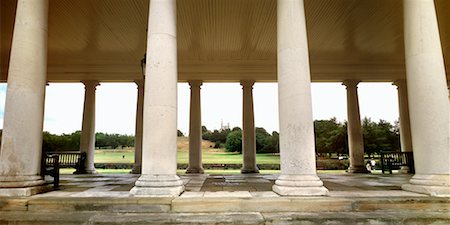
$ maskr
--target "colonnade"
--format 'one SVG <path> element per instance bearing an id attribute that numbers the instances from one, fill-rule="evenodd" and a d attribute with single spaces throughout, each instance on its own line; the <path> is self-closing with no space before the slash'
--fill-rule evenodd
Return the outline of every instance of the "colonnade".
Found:
<path id="1" fill-rule="evenodd" d="M 440 42 L 434 0 L 408 0 L 404 3 L 406 74 L 406 81 L 397 82 L 399 94 L 402 147 L 404 151 L 414 150 L 416 173 L 408 184 L 403 185 L 403 189 L 435 196 L 450 196 L 450 121 L 449 100 L 443 56 Z M 46 70 L 48 0 L 18 1 L 8 79 L 3 136 L 0 157 L 0 195 L 27 195 L 37 192 L 43 181 L 40 175 L 40 167 Z M 139 85 L 137 115 L 137 122 L 136 133 L 142 133 L 142 155 L 136 154 L 135 172 L 141 171 L 141 175 L 130 193 L 139 196 L 177 196 L 184 191 L 183 181 L 176 175 L 177 129 L 177 63 L 176 0 L 150 0 L 145 84 Z M 273 191 L 281 195 L 311 196 L 316 195 L 326 195 L 328 191 L 316 173 L 313 121 L 312 114 L 310 66 L 304 5 L 303 0 L 278 0 L 277 62 L 278 70 L 281 174 L 273 187 Z M 350 163 L 349 172 L 365 172 L 357 91 L 358 80 L 348 80 L 343 83 L 347 88 L 350 153 Z M 243 115 L 244 139 L 244 165 L 241 172 L 256 172 L 253 104 L 252 89 L 253 81 L 242 81 L 244 106 Z M 191 81 L 190 142 L 191 159 L 188 172 L 202 173 L 201 150 L 200 81 Z M 84 172 L 94 173 L 92 141 L 94 132 L 95 94 L 96 81 L 85 82 L 86 88 L 81 149 L 87 151 L 88 157 Z M 140 140 L 136 140 L 137 148 L 141 147 Z"/>

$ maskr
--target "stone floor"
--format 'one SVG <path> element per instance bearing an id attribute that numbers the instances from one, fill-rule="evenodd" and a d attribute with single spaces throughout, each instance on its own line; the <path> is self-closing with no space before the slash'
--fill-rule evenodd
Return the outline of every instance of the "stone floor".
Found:
<path id="1" fill-rule="evenodd" d="M 343 225 L 352 224 L 385 225 L 390 224 L 439 225 L 450 224 L 450 198 L 437 198 L 401 190 L 401 185 L 408 182 L 411 176 L 402 174 L 387 175 L 369 174 L 318 174 L 329 191 L 329 196 L 311 197 L 281 197 L 270 190 L 278 175 L 251 174 L 241 175 L 180 175 L 187 190 L 179 197 L 163 197 L 155 198 L 132 196 L 128 193 L 139 176 L 128 174 L 106 175 L 102 174 L 90 175 L 61 175 L 61 189 L 28 197 L 0 197 L 0 224 L 51 225 L 55 224 L 86 225 L 115 225 L 170 224 L 174 225 L 195 224 L 259 224 L 264 225 L 311 224 L 336 224 Z"/>
<path id="2" fill-rule="evenodd" d="M 272 186 L 278 175 L 250 174 L 224 175 L 179 175 L 185 184 L 186 190 L 180 197 L 196 196 L 197 197 L 204 196 L 205 197 L 209 196 L 254 197 L 262 196 L 275 197 L 279 196 L 272 192 Z M 420 194 L 403 191 L 401 185 L 408 182 L 411 176 L 403 174 L 387 175 L 361 174 L 318 174 L 329 191 L 329 196 L 334 197 L 375 197 L 379 196 L 384 197 L 388 196 L 403 197 L 409 196 L 413 197 L 426 196 Z M 54 191 L 38 195 L 40 196 L 69 197 L 130 197 L 129 191 L 134 185 L 134 183 L 139 176 L 130 174 L 97 174 L 93 175 L 61 175 L 61 189 Z"/>

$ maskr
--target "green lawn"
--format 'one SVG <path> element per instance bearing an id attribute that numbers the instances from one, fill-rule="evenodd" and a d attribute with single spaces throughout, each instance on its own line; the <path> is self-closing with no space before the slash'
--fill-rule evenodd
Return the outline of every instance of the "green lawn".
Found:
<path id="1" fill-rule="evenodd" d="M 97 150 L 95 151 L 94 162 L 97 163 L 134 163 L 134 151 L 128 151 L 130 150 L 125 151 L 117 150 Z"/>
<path id="2" fill-rule="evenodd" d="M 130 170 L 131 169 L 96 169 L 97 173 L 102 174 L 129 174 Z M 240 170 L 205 170 L 205 174 L 221 174 L 225 175 L 234 174 L 240 174 Z M 325 173 L 345 173 L 345 171 L 343 170 L 320 170 L 316 172 L 320 173 L 318 174 Z M 260 174 L 278 174 L 281 172 L 278 170 L 260 170 Z M 60 174 L 71 174 L 76 170 L 74 169 L 69 169 L 64 168 L 60 169 Z M 177 170 L 178 175 L 179 174 L 185 174 L 185 170 Z"/>
<path id="3" fill-rule="evenodd" d="M 125 151 L 117 150 L 95 150 L 95 163 L 134 163 L 134 152 L 129 150 Z M 242 154 L 232 153 L 222 151 L 218 152 L 214 151 L 203 151 L 202 159 L 203 163 L 209 164 L 213 163 L 224 164 L 241 164 L 243 158 Z M 257 154 L 257 164 L 279 164 L 279 156 L 270 154 Z M 177 158 L 177 163 L 188 163 L 188 151 L 178 151 Z"/>

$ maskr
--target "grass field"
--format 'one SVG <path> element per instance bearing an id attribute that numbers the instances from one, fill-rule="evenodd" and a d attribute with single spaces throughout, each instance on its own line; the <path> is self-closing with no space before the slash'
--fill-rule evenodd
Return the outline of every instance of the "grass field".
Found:
<path id="1" fill-rule="evenodd" d="M 209 164 L 213 163 L 222 164 L 241 164 L 243 159 L 242 154 L 226 152 L 224 149 L 215 149 L 210 147 L 214 145 L 212 143 L 207 141 L 203 141 L 202 146 L 202 158 L 203 163 Z M 94 159 L 95 163 L 134 163 L 134 152 L 133 148 L 128 150 L 96 150 Z M 178 139 L 177 163 L 188 163 L 188 158 L 189 154 L 188 147 L 188 141 L 186 137 L 182 137 Z M 257 154 L 257 160 L 258 164 L 279 164 L 279 156 L 270 154 Z"/>
<path id="2" fill-rule="evenodd" d="M 243 158 L 242 154 L 226 152 L 225 149 L 215 149 L 211 147 L 215 144 L 208 141 L 202 141 L 202 160 L 204 164 L 242 164 Z M 126 149 L 122 150 L 118 149 L 114 150 L 110 149 L 108 150 L 96 150 L 94 159 L 95 163 L 134 163 L 134 149 Z M 187 137 L 182 137 L 178 139 L 177 163 L 182 164 L 187 164 L 188 162 L 189 150 L 188 152 L 189 145 Z M 270 154 L 270 153 L 268 154 L 257 154 L 256 158 L 258 164 L 280 164 L 280 159 L 279 155 Z M 126 174 L 131 171 L 128 169 L 97 169 L 97 172 L 101 174 Z M 205 173 L 212 174 L 239 174 L 241 170 L 227 169 L 222 170 L 205 170 Z M 261 170 L 260 173 L 265 174 L 275 174 L 279 173 L 279 170 Z M 322 170 L 318 173 L 330 173 L 328 172 L 336 173 L 345 172 L 342 170 Z M 61 174 L 70 174 L 75 171 L 72 169 L 61 169 Z M 184 174 L 185 170 L 179 170 L 178 174 Z"/>
<path id="3" fill-rule="evenodd" d="M 129 174 L 130 170 L 131 169 L 96 169 L 97 173 L 102 174 Z M 218 174 L 227 175 L 236 174 L 240 174 L 240 170 L 205 170 L 205 174 Z M 339 173 L 345 173 L 345 171 L 343 170 L 319 170 L 318 173 L 321 174 L 334 173 L 332 174 Z M 278 174 L 281 172 L 278 170 L 260 170 L 260 174 Z M 74 169 L 67 169 L 63 168 L 65 169 L 60 169 L 60 173 L 63 174 L 71 174 L 76 170 Z M 179 174 L 185 174 L 185 170 L 177 170 L 178 175 Z"/>
<path id="4" fill-rule="evenodd" d="M 134 151 L 130 150 L 96 150 L 94 159 L 95 163 L 134 163 Z M 204 149 L 202 155 L 203 159 L 203 163 L 233 164 L 237 164 L 242 163 L 243 158 L 242 154 L 232 153 L 222 151 L 209 151 Z M 270 154 L 257 154 L 257 160 L 258 164 L 279 164 L 279 156 Z M 177 163 L 188 163 L 188 151 L 179 150 L 177 156 Z"/>

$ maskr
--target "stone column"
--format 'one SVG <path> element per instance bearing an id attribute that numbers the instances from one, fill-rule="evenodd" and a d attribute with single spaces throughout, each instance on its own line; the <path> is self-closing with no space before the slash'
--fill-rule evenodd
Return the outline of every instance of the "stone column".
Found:
<path id="1" fill-rule="evenodd" d="M 430 0 L 404 0 L 404 23 L 405 51 L 408 93 L 408 97 L 410 110 L 412 142 L 414 151 L 415 169 L 416 174 L 410 179 L 409 183 L 402 186 L 404 190 L 428 194 L 434 196 L 450 196 L 450 154 L 449 131 L 449 99 L 446 81 L 446 75 L 434 1 Z"/>
<path id="2" fill-rule="evenodd" d="M 82 128 L 80 140 L 80 152 L 86 152 L 86 157 L 85 164 L 83 170 L 79 171 L 75 171 L 76 174 L 95 174 L 96 172 L 94 165 L 95 141 L 95 112 L 96 92 L 96 88 L 100 83 L 97 81 L 81 81 L 85 86 L 84 108 L 83 113 Z"/>
<path id="3" fill-rule="evenodd" d="M 256 165 L 256 144 L 255 129 L 254 118 L 253 95 L 253 87 L 254 81 L 240 81 L 243 89 L 243 131 L 242 140 L 243 162 L 243 166 L 240 173 L 259 173 L 259 170 Z"/>
<path id="4" fill-rule="evenodd" d="M 134 82 L 137 84 L 138 91 L 137 98 L 136 119 L 135 134 L 135 139 L 134 148 L 135 150 L 134 165 L 132 170 L 131 173 L 136 174 L 140 174 L 141 172 L 142 158 L 142 148 L 143 126 L 143 115 L 144 93 L 144 82 L 143 80 L 139 80 Z"/>
<path id="5" fill-rule="evenodd" d="M 177 70 L 177 51 L 176 28 L 176 0 L 151 0 L 150 4 L 148 29 L 146 74 L 145 78 L 143 139 L 142 174 L 140 178 L 136 181 L 135 187 L 129 192 L 134 195 L 147 196 L 177 196 L 183 192 L 184 188 L 182 180 L 176 175 L 177 165 Z"/>
<path id="6" fill-rule="evenodd" d="M 4 123 L 0 155 L 0 196 L 26 196 L 39 192 L 44 181 L 40 175 L 42 148 L 42 136 L 44 112 L 44 105 L 47 65 L 48 0 L 37 0 L 33 1 L 19 0 L 17 6 L 15 24 L 11 49 L 4 118 Z"/>
<path id="7" fill-rule="evenodd" d="M 201 146 L 202 142 L 201 107 L 201 89 L 202 81 L 188 81 L 191 89 L 190 113 L 189 142 L 189 166 L 186 173 L 204 173 L 204 170 L 202 166 L 202 153 Z"/>
<path id="8" fill-rule="evenodd" d="M 360 81 L 354 80 L 347 80 L 342 83 L 346 86 L 347 92 L 347 113 L 348 117 L 347 126 L 348 135 L 349 155 L 350 167 L 349 165 L 348 172 L 351 173 L 368 173 L 366 166 L 365 168 L 364 153 L 364 146 L 360 115 L 358 95 L 357 90 L 357 86 Z"/>
<path id="9" fill-rule="evenodd" d="M 408 101 L 406 80 L 396 80 L 393 84 L 397 86 L 398 94 L 399 109 L 400 129 L 400 134 L 401 152 L 412 152 L 412 143 L 411 132 L 410 121 Z M 402 166 L 400 172 L 404 173 L 408 173 L 411 169 L 407 166 Z"/>
<path id="10" fill-rule="evenodd" d="M 278 56 L 278 81 L 280 133 L 280 142 L 281 174 L 273 187 L 273 191 L 281 195 L 325 195 L 329 192 L 323 185 L 316 173 L 314 130 L 313 124 L 309 59 L 305 17 L 303 0 L 278 0 L 277 12 L 278 20 L 277 48 Z"/>

